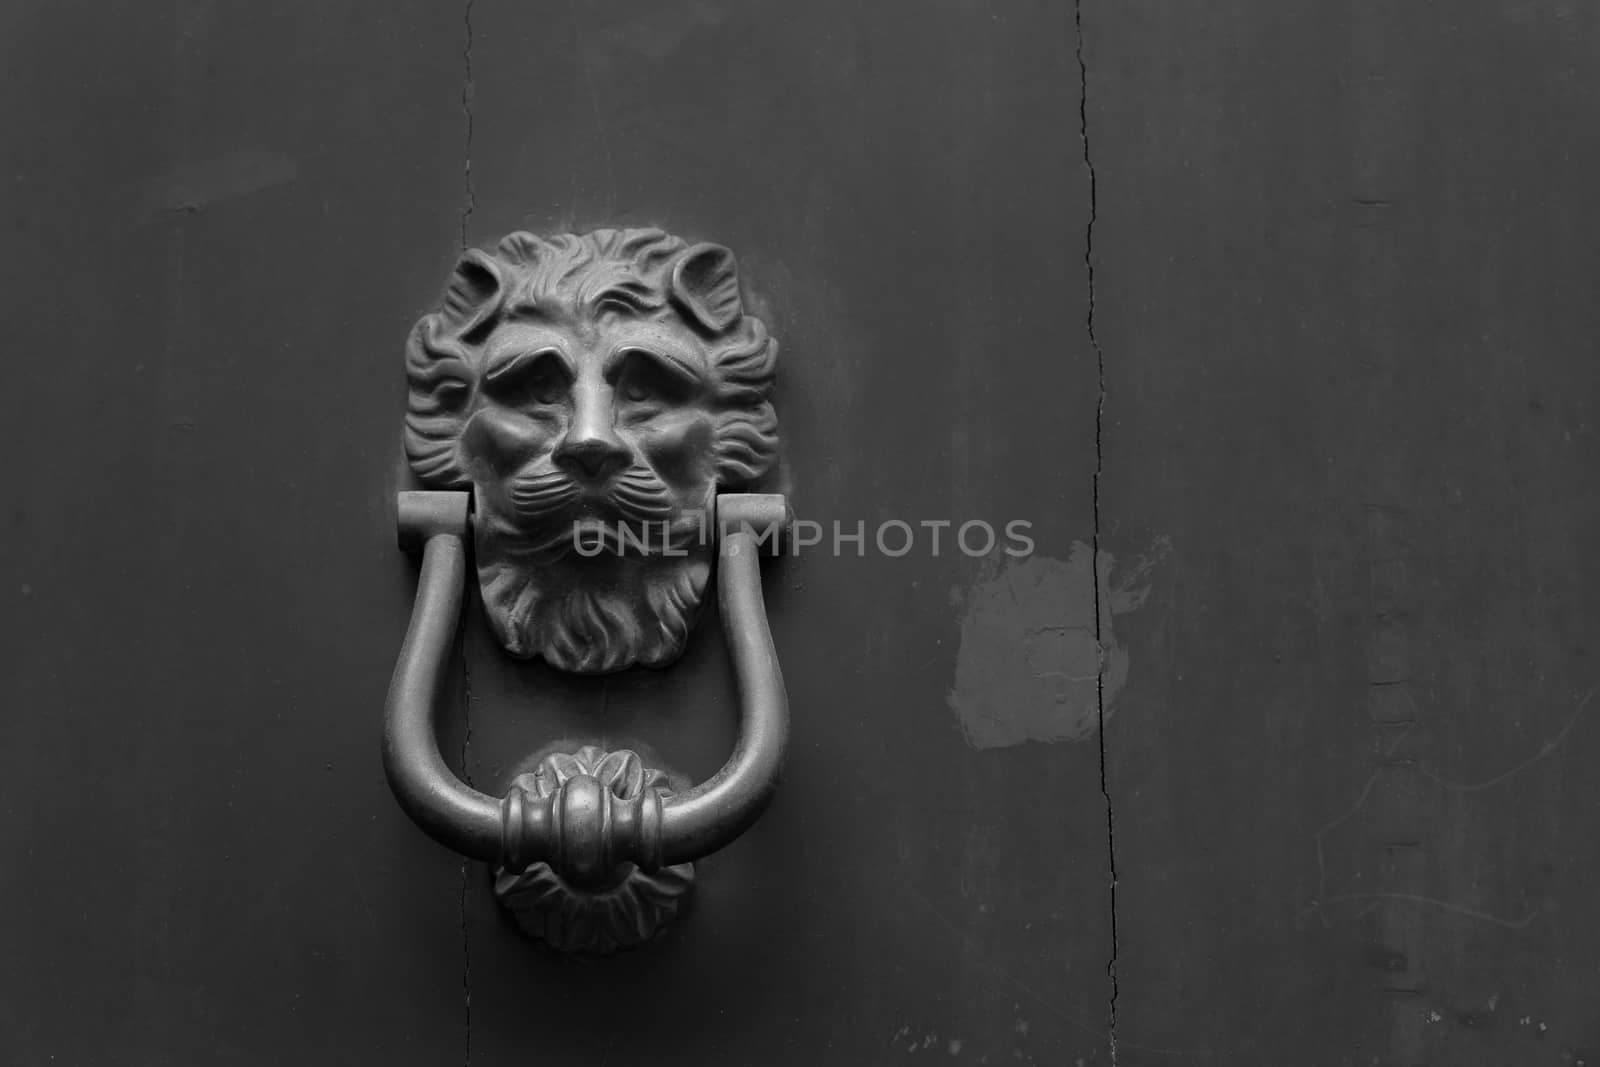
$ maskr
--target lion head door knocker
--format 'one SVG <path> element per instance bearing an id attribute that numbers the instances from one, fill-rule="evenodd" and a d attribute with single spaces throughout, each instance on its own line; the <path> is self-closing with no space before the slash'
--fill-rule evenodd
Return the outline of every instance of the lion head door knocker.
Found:
<path id="1" fill-rule="evenodd" d="M 726 845 L 755 821 L 775 788 L 787 736 L 787 702 L 762 598 L 757 554 L 775 543 L 789 516 L 782 494 L 757 492 L 777 473 L 777 422 L 770 398 L 777 347 L 760 320 L 746 313 L 730 251 L 648 229 L 543 237 L 512 233 L 491 252 L 472 250 L 461 256 L 438 309 L 418 321 L 405 351 L 410 394 L 404 440 L 412 471 L 426 490 L 399 494 L 400 542 L 423 551 L 419 589 L 386 704 L 384 765 L 398 802 L 427 833 L 456 852 L 496 865 L 496 894 L 525 930 L 561 949 L 606 951 L 649 938 L 670 920 L 693 878 L 692 861 Z M 585 675 L 668 665 L 681 655 L 713 572 L 740 699 L 740 736 L 728 764 L 707 782 L 686 788 L 626 749 L 610 752 L 591 746 L 549 752 L 499 800 L 468 787 L 449 770 L 439 753 L 433 722 L 439 684 L 463 599 L 469 531 L 481 595 L 492 631 L 509 654 Z"/>

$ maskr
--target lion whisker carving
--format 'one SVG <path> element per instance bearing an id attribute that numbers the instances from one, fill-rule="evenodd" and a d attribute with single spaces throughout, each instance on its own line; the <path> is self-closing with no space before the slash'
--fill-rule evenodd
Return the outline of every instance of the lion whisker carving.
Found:
<path id="1" fill-rule="evenodd" d="M 611 496 L 625 518 L 647 521 L 658 521 L 671 517 L 678 509 L 667 486 L 648 469 L 635 469 L 626 473 L 613 489 Z"/>
<path id="2" fill-rule="evenodd" d="M 506 492 L 518 512 L 535 518 L 556 512 L 570 505 L 580 495 L 579 487 L 559 471 L 548 471 L 511 479 Z"/>

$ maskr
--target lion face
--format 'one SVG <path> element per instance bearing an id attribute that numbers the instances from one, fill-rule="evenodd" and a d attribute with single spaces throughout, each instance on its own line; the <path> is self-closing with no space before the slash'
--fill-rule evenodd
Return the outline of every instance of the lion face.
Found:
<path id="1" fill-rule="evenodd" d="M 406 443 L 414 470 L 427 485 L 474 488 L 476 562 L 486 610 L 499 641 L 515 656 L 541 656 L 558 668 L 589 673 L 668 664 L 681 653 L 704 593 L 711 560 L 708 513 L 716 490 L 752 487 L 776 465 L 776 421 L 768 399 L 776 347 L 758 320 L 743 314 L 732 255 L 715 245 L 692 246 L 659 231 L 608 231 L 545 240 L 514 233 L 491 255 L 472 251 L 462 258 L 441 309 L 418 322 L 407 357 L 411 391 Z"/>
<path id="2" fill-rule="evenodd" d="M 704 354 L 691 331 L 607 314 L 593 322 L 510 322 L 486 337 L 480 381 L 483 400 L 464 426 L 460 448 L 478 497 L 477 554 L 485 601 L 502 643 L 515 654 L 538 654 L 565 670 L 600 671 L 669 662 L 680 653 L 709 572 L 709 542 L 699 534 L 715 488 L 714 433 Z"/>
<path id="3" fill-rule="evenodd" d="M 608 315 L 596 323 L 510 322 L 496 329 L 486 338 L 481 375 L 482 402 L 465 424 L 460 448 L 478 494 L 479 507 L 522 535 L 527 547 L 553 537 L 551 548 L 592 547 L 613 549 L 612 556 L 642 550 L 652 541 L 662 545 L 699 530 L 691 514 L 705 507 L 715 486 L 715 416 L 710 406 L 707 363 L 701 343 L 687 330 Z"/>

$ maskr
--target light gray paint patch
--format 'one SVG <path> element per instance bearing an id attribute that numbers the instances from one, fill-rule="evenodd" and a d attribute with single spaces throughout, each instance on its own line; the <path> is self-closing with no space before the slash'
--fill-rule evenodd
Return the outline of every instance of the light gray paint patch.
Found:
<path id="1" fill-rule="evenodd" d="M 1093 568 L 1091 546 L 1075 541 L 1066 560 L 1035 556 L 983 574 L 968 592 L 955 591 L 952 599 L 965 607 L 954 684 L 947 698 L 971 744 L 980 748 L 1007 746 L 1029 741 L 1080 741 L 1093 737 L 1099 724 L 1096 677 L 1103 664 L 1103 700 L 1107 719 L 1128 676 L 1128 651 L 1116 642 L 1113 619 L 1142 605 L 1149 594 L 1148 572 L 1167 555 L 1168 543 L 1161 538 L 1114 584 L 1114 558 L 1102 550 Z M 1095 583 L 1099 584 L 1101 646 L 1095 640 Z"/>

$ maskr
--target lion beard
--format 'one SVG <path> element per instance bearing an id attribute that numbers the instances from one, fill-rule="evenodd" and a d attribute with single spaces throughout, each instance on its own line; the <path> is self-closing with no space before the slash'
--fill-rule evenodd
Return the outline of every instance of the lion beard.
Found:
<path id="1" fill-rule="evenodd" d="M 557 588 L 544 585 L 537 575 L 484 552 L 480 542 L 478 571 L 485 608 L 495 634 L 507 651 L 520 658 L 540 657 L 559 670 L 581 673 L 606 673 L 637 665 L 656 667 L 668 665 L 681 655 L 702 600 L 709 572 L 709 561 L 703 558 L 652 560 L 627 566 L 625 561 L 610 561 L 608 580 Z"/>
<path id="2" fill-rule="evenodd" d="M 589 674 L 613 672 L 637 665 L 660 668 L 681 656 L 703 600 L 712 556 L 694 515 L 674 514 L 663 487 L 650 472 L 632 472 L 621 481 L 615 500 L 623 522 L 657 524 L 656 554 L 628 555 L 610 552 L 584 557 L 576 551 L 567 494 L 559 474 L 546 470 L 512 480 L 500 508 L 487 499 L 477 525 L 476 552 L 480 589 L 491 627 L 503 647 L 516 658 L 541 658 L 558 670 Z"/>

